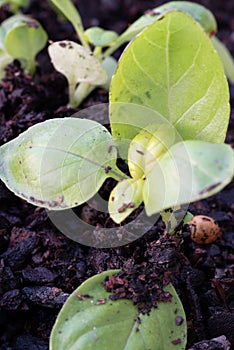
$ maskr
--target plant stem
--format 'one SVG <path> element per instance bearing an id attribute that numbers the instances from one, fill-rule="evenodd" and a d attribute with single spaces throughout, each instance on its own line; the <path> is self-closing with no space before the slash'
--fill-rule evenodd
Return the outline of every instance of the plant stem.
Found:
<path id="1" fill-rule="evenodd" d="M 111 46 L 103 53 L 102 58 L 103 60 L 107 57 L 109 56 L 118 49 L 121 45 L 125 43 L 125 39 L 123 42 L 123 40 L 119 40 L 120 36 L 116 41 L 116 42 L 111 45 L 113 46 Z"/>
<path id="2" fill-rule="evenodd" d="M 124 180 L 125 179 L 129 179 L 129 176 L 124 173 L 117 167 L 110 169 L 108 173 L 110 176 L 112 178 L 119 182 L 120 181 Z"/>
<path id="3" fill-rule="evenodd" d="M 94 90 L 96 86 L 92 85 L 88 83 L 80 83 L 78 87 L 79 88 L 74 89 L 73 92 L 69 91 L 69 96 L 71 96 L 70 101 L 71 108 L 72 107 L 78 107 L 89 94 Z"/>
<path id="4" fill-rule="evenodd" d="M 79 27 L 79 25 L 75 25 L 75 29 L 78 37 L 81 43 L 85 48 L 90 49 L 90 47 L 84 36 L 84 30 L 82 25 L 81 27 L 81 23 Z"/>
<path id="5" fill-rule="evenodd" d="M 26 65 L 25 69 L 28 73 L 33 74 L 35 72 L 36 66 L 35 59 L 33 58 L 34 59 L 30 59 L 26 61 Z"/>

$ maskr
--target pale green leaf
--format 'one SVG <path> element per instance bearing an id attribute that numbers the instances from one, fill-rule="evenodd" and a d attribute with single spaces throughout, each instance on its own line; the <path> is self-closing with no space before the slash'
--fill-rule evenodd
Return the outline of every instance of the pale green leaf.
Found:
<path id="1" fill-rule="evenodd" d="M 157 308 L 152 308 L 150 314 L 139 315 L 137 305 L 134 305 L 132 301 L 124 299 L 113 301 L 109 300 L 110 293 L 106 292 L 102 283 L 106 277 L 118 272 L 117 270 L 110 270 L 94 276 L 86 281 L 70 296 L 60 312 L 52 331 L 50 339 L 50 350 L 114 350 L 146 350 L 150 349 L 157 350 L 184 350 L 186 345 L 186 320 L 184 311 L 182 305 L 176 292 L 171 283 L 164 288 L 172 295 L 172 302 L 159 302 Z M 183 321 L 181 325 L 176 325 L 176 317 L 180 316 Z M 180 344 L 175 346 L 172 341 L 180 338 Z M 137 317 L 142 321 L 137 323 Z"/>
<path id="2" fill-rule="evenodd" d="M 25 7 L 28 6 L 29 2 L 29 0 L 10 0 L 10 2 L 15 4 L 19 6 Z"/>
<path id="3" fill-rule="evenodd" d="M 130 145 L 128 152 L 128 164 L 130 173 L 133 178 L 137 179 L 147 174 L 154 165 L 156 159 L 159 160 L 162 155 L 174 144 L 180 140 L 174 127 L 165 123 L 163 124 L 153 124 L 148 126 L 140 131 L 140 133 L 135 136 Z"/>
<path id="4" fill-rule="evenodd" d="M 127 179 L 118 183 L 111 193 L 109 198 L 108 209 L 110 216 L 116 223 L 120 223 L 132 213 L 135 209 L 139 207 L 139 206 L 143 200 L 142 195 L 142 191 L 144 180 L 142 179 Z"/>
<path id="5" fill-rule="evenodd" d="M 188 203 L 202 199 L 212 195 L 216 193 L 226 186 L 231 180 L 234 174 L 234 154 L 232 148 L 227 145 L 222 145 L 199 141 L 192 140 L 178 143 L 173 146 L 158 162 L 155 159 L 155 164 L 153 168 L 146 177 L 143 190 L 143 197 L 146 211 L 148 216 L 174 206 Z"/>
<path id="6" fill-rule="evenodd" d="M 138 19 L 132 24 L 119 36 L 118 41 L 119 42 L 122 44 L 126 42 L 130 41 L 136 37 L 140 32 L 151 24 L 155 22 L 160 16 L 160 15 L 154 13 L 154 11 L 153 9 L 150 15 L 150 13 L 146 13 L 146 14 L 142 16 Z"/>
<path id="7" fill-rule="evenodd" d="M 5 4 L 9 4 L 10 6 L 10 10 L 15 13 L 16 12 L 19 10 L 19 7 L 24 7 L 28 6 L 29 2 L 29 0 L 0 0 L 0 6 L 1 6 Z"/>
<path id="8" fill-rule="evenodd" d="M 17 13 L 17 14 L 11 16 L 6 19 L 1 23 L 1 27 L 4 29 L 5 33 L 12 29 L 12 28 L 16 26 L 21 25 L 24 20 L 29 20 L 29 17 L 21 13 Z"/>
<path id="9" fill-rule="evenodd" d="M 228 86 L 220 60 L 209 39 L 198 23 L 185 13 L 174 11 L 170 12 L 150 26 L 127 47 L 121 58 L 110 88 L 110 117 L 113 136 L 117 139 L 131 139 L 145 126 L 153 123 L 152 114 L 158 119 L 166 120 L 175 127 L 183 139 L 195 139 L 218 143 L 224 142 L 229 118 L 229 93 Z M 154 112 L 150 113 L 144 113 L 140 118 L 137 114 L 131 118 L 120 112 L 119 104 L 126 109 L 129 104 L 133 104 L 141 110 L 144 107 Z"/>
<path id="10" fill-rule="evenodd" d="M 6 51 L 14 58 L 24 60 L 26 61 L 26 69 L 33 72 L 35 65 L 35 58 L 38 53 L 45 47 L 47 40 L 47 34 L 40 24 L 39 22 L 26 16 L 20 15 L 16 15 L 4 21 L 2 25 L 6 32 L 4 39 L 4 43 Z"/>
<path id="11" fill-rule="evenodd" d="M 193 215 L 187 212 L 188 206 L 188 204 L 185 205 L 178 205 L 169 209 L 164 210 L 160 212 L 161 217 L 165 225 L 166 231 L 170 234 L 175 234 L 175 231 L 178 226 L 183 222 L 184 224 L 188 222 L 187 217 L 191 217 Z M 185 218 L 186 215 L 186 219 Z"/>
<path id="12" fill-rule="evenodd" d="M 203 28 L 207 33 L 213 33 L 217 31 L 217 24 L 215 18 L 212 13 L 208 9 L 201 5 L 196 3 L 185 1 L 172 1 L 148 11 L 127 28 L 118 39 L 118 42 L 123 43 L 131 40 L 144 29 L 160 18 L 164 14 L 169 11 L 174 10 L 179 10 L 187 13 L 195 19 Z"/>
<path id="13" fill-rule="evenodd" d="M 5 51 L 4 39 L 5 37 L 5 30 L 1 25 L 0 28 L 0 51 Z"/>
<path id="14" fill-rule="evenodd" d="M 223 43 L 215 36 L 214 35 L 211 39 L 212 42 L 214 47 L 216 50 L 222 62 L 224 69 L 226 75 L 229 80 L 233 85 L 234 83 L 234 60 L 230 53 Z"/>
<path id="15" fill-rule="evenodd" d="M 11 190 L 19 196 L 34 204 L 52 209 L 58 210 L 75 206 L 84 202 L 90 198 L 96 193 L 107 177 L 115 176 L 116 149 L 113 145 L 112 137 L 105 127 L 93 121 L 75 118 L 66 118 L 62 119 L 53 119 L 36 125 L 30 128 L 15 139 L 0 148 L 0 177 Z"/>
<path id="16" fill-rule="evenodd" d="M 101 62 L 103 67 L 105 70 L 108 76 L 107 82 L 106 83 L 101 85 L 104 89 L 109 90 L 109 89 L 111 82 L 113 76 L 116 70 L 117 66 L 117 62 L 115 58 L 111 56 L 108 56 Z"/>
<path id="17" fill-rule="evenodd" d="M 62 13 L 72 24 L 76 31 L 78 36 L 82 43 L 82 44 L 86 46 L 85 43 L 86 43 L 83 37 L 84 31 L 82 21 L 80 15 L 78 11 L 71 0 L 67 0 L 63 1 L 59 0 L 50 0 L 53 5 L 58 8 L 58 10 L 62 12 Z"/>
<path id="18" fill-rule="evenodd" d="M 100 85 L 106 83 L 107 79 L 108 79 L 107 74 L 100 62 L 93 54 L 91 51 L 80 45 L 74 42 L 68 41 L 61 41 L 53 43 L 49 47 L 49 54 L 52 62 L 56 70 L 65 75 L 68 80 L 70 86 L 75 90 L 77 84 L 80 82 L 88 83 L 92 85 Z"/>
<path id="19" fill-rule="evenodd" d="M 217 23 L 215 18 L 211 11 L 209 10 L 205 7 L 197 3 L 186 1 L 173 1 L 162 5 L 156 8 L 155 11 L 160 11 L 158 12 L 165 13 L 166 11 L 177 10 L 182 11 L 188 14 L 196 20 L 202 27 L 207 34 L 214 34 L 217 30 Z"/>
<path id="20" fill-rule="evenodd" d="M 191 221 L 194 216 L 191 212 L 187 211 L 186 215 L 184 216 L 183 221 L 184 224 L 188 224 L 189 222 L 190 221 Z"/>
<path id="21" fill-rule="evenodd" d="M 108 46 L 118 38 L 118 34 L 116 32 L 108 30 L 105 30 L 99 27 L 90 27 L 92 28 L 88 28 L 84 33 L 87 38 L 89 42 L 95 46 L 98 46 L 103 47 Z"/>

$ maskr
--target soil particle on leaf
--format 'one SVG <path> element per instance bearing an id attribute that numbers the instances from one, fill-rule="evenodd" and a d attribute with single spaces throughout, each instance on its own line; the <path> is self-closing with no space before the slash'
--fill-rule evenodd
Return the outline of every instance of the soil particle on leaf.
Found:
<path id="1" fill-rule="evenodd" d="M 145 313 L 149 313 L 152 307 L 157 307 L 157 302 L 162 301 L 166 302 L 171 300 L 171 294 L 163 290 L 163 287 L 171 281 L 175 281 L 176 277 L 175 272 L 179 272 L 183 269 L 181 262 L 183 261 L 186 266 L 186 261 L 180 253 L 178 243 L 173 237 L 167 237 L 163 236 L 159 240 L 152 244 L 144 254 L 144 260 L 140 263 L 135 263 L 132 267 L 127 269 L 112 276 L 107 277 L 104 283 L 107 291 L 115 294 L 109 297 L 113 300 L 124 298 L 132 300 L 136 304 L 138 305 L 139 312 Z"/>

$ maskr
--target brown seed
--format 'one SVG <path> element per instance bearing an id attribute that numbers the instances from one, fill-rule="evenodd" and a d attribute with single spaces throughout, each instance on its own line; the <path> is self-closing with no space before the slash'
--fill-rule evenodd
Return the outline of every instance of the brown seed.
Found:
<path id="1" fill-rule="evenodd" d="M 193 217 L 191 221 L 189 222 L 191 233 L 191 239 L 195 242 L 199 244 L 208 244 L 212 243 L 217 240 L 217 238 L 221 236 L 221 232 L 219 227 L 217 223 L 215 222 L 213 218 L 206 216 L 202 215 L 198 215 Z"/>

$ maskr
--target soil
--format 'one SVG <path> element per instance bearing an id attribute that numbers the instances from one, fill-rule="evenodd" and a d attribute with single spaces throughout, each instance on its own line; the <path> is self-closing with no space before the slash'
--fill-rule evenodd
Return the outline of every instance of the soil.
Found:
<path id="1" fill-rule="evenodd" d="M 119 268 L 125 272 L 117 278 L 123 284 L 128 278 L 128 284 L 137 291 L 134 301 L 144 303 L 144 311 L 149 307 L 148 289 L 159 277 L 156 271 L 160 270 L 164 279 L 171 278 L 181 299 L 186 312 L 188 324 L 188 349 L 225 349 L 215 341 L 210 342 L 205 340 L 225 335 L 234 348 L 234 250 L 234 183 L 229 184 L 222 192 L 208 199 L 194 203 L 189 208 L 193 214 L 209 215 L 217 221 L 223 234 L 215 243 L 204 245 L 195 244 L 186 233 L 186 227 L 183 228 L 183 238 L 165 236 L 165 227 L 160 219 L 144 236 L 128 245 L 111 249 L 102 249 L 92 248 L 76 243 L 59 232 L 50 221 L 44 209 L 35 207 L 16 197 L 0 181 L 0 350 L 46 350 L 51 329 L 58 313 L 70 293 L 89 277 L 108 269 Z M 72 115 L 74 111 L 66 107 L 68 100 L 66 79 L 53 69 L 45 49 L 38 57 L 38 67 L 35 76 L 25 74 L 17 61 L 7 66 L 6 75 L 0 86 L 0 145 L 12 139 L 33 124 L 55 117 L 66 117 Z M 76 0 L 84 19 L 85 26 L 97 25 L 120 32 L 145 11 L 166 1 L 112 0 Z M 58 21 L 53 11 L 45 1 L 32 0 L 29 7 L 24 11 L 40 21 L 49 34 L 49 40 L 69 39 L 76 40 L 74 32 L 69 23 Z M 203 0 L 198 2 L 211 9 L 217 19 L 219 27 L 219 36 L 234 55 L 234 4 L 232 0 Z M 78 209 L 84 220 L 94 223 L 94 227 L 108 225 L 109 217 L 85 206 Z M 100 89 L 91 94 L 81 106 L 83 108 L 102 102 L 108 102 L 108 92 Z M 234 88 L 230 86 L 232 113 L 226 141 L 234 146 Z M 0 11 L 0 21 L 11 15 L 5 5 Z M 102 189 L 103 196 L 107 196 L 112 185 L 109 181 Z M 127 288 L 119 291 L 116 283 L 117 294 L 122 291 L 124 297 L 133 298 Z M 150 302 L 154 305 L 158 300 L 156 296 Z M 202 341 L 201 345 L 193 345 Z"/>

